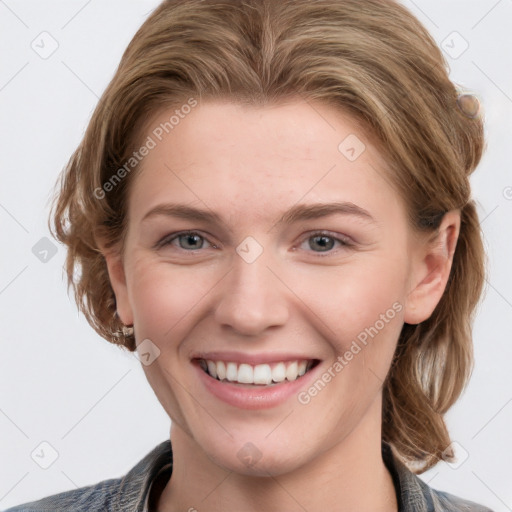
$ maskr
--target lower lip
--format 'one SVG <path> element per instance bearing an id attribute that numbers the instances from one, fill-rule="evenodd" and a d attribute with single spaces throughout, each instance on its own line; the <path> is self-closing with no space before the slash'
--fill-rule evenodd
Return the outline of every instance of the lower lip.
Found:
<path id="1" fill-rule="evenodd" d="M 235 407 L 246 409 L 264 409 L 274 407 L 281 404 L 293 396 L 296 396 L 300 390 L 308 385 L 313 378 L 321 364 L 317 365 L 302 376 L 293 381 L 288 381 L 270 386 L 264 386 L 260 385 L 252 387 L 243 386 L 226 381 L 222 382 L 212 377 L 208 374 L 200 367 L 198 362 L 194 360 L 193 365 L 198 373 L 201 380 L 204 384 L 208 391 L 221 400 Z"/>

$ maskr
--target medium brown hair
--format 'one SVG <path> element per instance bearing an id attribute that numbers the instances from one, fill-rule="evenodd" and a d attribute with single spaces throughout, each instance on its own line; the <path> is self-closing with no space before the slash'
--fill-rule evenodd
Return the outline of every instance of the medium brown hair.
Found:
<path id="1" fill-rule="evenodd" d="M 160 109 L 215 98 L 258 105 L 297 97 L 324 102 L 353 117 L 378 144 L 392 170 L 391 179 L 406 203 L 413 229 L 435 233 L 445 212 L 461 209 L 461 229 L 446 290 L 430 318 L 417 325 L 404 324 L 394 358 L 383 388 L 382 436 L 406 462 L 423 464 L 413 470 L 420 473 L 445 457 L 450 440 L 443 416 L 460 395 L 469 378 L 473 364 L 471 326 L 484 281 L 484 251 L 475 205 L 470 195 L 469 176 L 478 164 L 484 147 L 482 118 L 474 108 L 474 96 L 461 96 L 459 88 L 450 81 L 445 59 L 429 33 L 408 10 L 393 0 L 188 0 L 163 1 L 141 26 L 126 49 L 116 73 L 100 99 L 81 142 L 62 173 L 50 218 L 52 234 L 68 248 L 66 266 L 68 286 L 73 286 L 76 303 L 94 329 L 104 338 L 131 351 L 136 349 L 134 336 L 119 336 L 123 324 L 116 315 L 115 296 L 109 280 L 106 263 L 98 245 L 99 236 L 108 241 L 107 248 L 123 241 L 126 230 L 127 192 L 137 169 L 119 172 L 141 143 L 142 128 Z"/>

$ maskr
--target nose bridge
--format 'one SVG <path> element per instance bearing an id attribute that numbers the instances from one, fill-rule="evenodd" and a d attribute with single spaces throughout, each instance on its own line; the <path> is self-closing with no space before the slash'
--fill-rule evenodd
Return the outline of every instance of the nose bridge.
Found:
<path id="1" fill-rule="evenodd" d="M 216 318 L 219 323 L 231 327 L 240 333 L 250 335 L 258 334 L 271 326 L 283 325 L 288 317 L 288 310 L 282 282 L 276 277 L 270 250 L 258 249 L 252 240 L 246 240 L 237 246 L 237 251 L 234 255 L 231 270 L 224 282 L 219 304 L 216 309 Z"/>

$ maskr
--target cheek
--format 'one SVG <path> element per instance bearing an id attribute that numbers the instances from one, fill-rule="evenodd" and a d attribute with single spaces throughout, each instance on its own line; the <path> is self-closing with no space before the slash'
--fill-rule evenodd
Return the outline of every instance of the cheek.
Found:
<path id="1" fill-rule="evenodd" d="M 179 332 L 188 324 L 198 308 L 196 308 L 205 294 L 213 285 L 212 277 L 207 271 L 202 272 L 192 266 L 180 269 L 168 264 L 141 261 L 133 266 L 129 286 L 129 291 L 134 314 L 134 322 L 136 326 L 138 336 L 151 337 L 160 340 L 177 337 L 179 340 Z"/>
<path id="2" fill-rule="evenodd" d="M 389 360 L 403 324 L 403 304 L 406 274 L 404 262 L 396 260 L 392 263 L 381 255 L 369 255 L 349 265 L 325 269 L 321 272 L 313 272 L 302 280 L 301 289 L 296 292 L 300 297 L 309 297 L 308 305 L 320 320 L 317 324 L 323 326 L 322 331 L 333 347 L 337 356 L 350 351 L 358 356 L 347 354 L 348 358 L 369 361 L 369 357 L 376 360 Z"/>

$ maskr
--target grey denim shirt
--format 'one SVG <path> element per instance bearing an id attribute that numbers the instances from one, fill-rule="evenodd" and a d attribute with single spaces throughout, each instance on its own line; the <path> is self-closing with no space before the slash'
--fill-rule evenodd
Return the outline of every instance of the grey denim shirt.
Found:
<path id="1" fill-rule="evenodd" d="M 157 446 L 141 460 L 122 478 L 104 480 L 96 484 L 60 493 L 7 509 L 3 512 L 146 512 L 157 512 L 149 500 L 151 487 L 157 476 L 160 483 L 164 485 L 169 480 L 172 470 L 172 450 L 170 440 L 166 440 Z M 394 456 L 390 446 L 382 441 L 382 453 L 383 459 L 392 477 L 396 492 L 399 512 L 494 512 L 489 508 L 442 491 L 431 488 Z M 194 505 L 198 510 L 202 510 L 199 503 Z"/>

